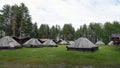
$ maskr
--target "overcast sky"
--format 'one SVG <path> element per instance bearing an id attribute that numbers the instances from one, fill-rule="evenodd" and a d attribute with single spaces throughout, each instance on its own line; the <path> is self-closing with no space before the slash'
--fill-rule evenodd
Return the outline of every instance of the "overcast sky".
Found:
<path id="1" fill-rule="evenodd" d="M 90 22 L 94 22 L 105 23 L 107 21 L 111 22 L 116 21 L 120 21 L 120 0 L 1 0 L 0 3 L 0 9 L 2 9 L 3 5 L 10 4 L 8 5 L 13 5 L 15 4 L 20 5 L 20 3 L 24 3 L 28 8 L 30 12 L 31 17 L 32 15 L 32 20 L 33 22 L 37 22 L 39 28 L 40 24 L 44 24 L 42 23 L 49 24 L 51 26 L 56 24 L 61 26 L 62 28 L 65 23 L 71 23 L 75 28 L 79 28 L 80 25 L 87 24 L 87 26 Z"/>

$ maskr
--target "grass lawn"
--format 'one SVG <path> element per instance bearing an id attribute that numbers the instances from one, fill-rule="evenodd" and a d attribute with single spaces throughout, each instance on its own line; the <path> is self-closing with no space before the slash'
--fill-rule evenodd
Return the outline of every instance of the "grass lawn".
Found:
<path id="1" fill-rule="evenodd" d="M 88 52 L 72 51 L 67 51 L 66 46 L 62 45 L 64 46 L 52 47 L 35 48 L 26 48 L 11 50 L 0 50 L 0 68 L 120 68 L 120 48 L 116 46 L 108 46 L 104 45 L 99 47 L 99 48 L 100 49 L 95 52 Z"/>

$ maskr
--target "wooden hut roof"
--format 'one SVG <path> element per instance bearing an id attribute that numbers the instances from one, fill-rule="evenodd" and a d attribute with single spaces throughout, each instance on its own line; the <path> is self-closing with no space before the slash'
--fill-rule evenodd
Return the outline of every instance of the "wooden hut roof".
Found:
<path id="1" fill-rule="evenodd" d="M 111 41 L 107 44 L 110 45 L 114 45 L 113 42 L 114 41 Z"/>
<path id="2" fill-rule="evenodd" d="M 37 40 L 39 39 L 32 38 L 31 39 L 24 43 L 23 45 L 27 45 L 28 46 L 33 45 L 38 46 L 43 44 Z"/>
<path id="3" fill-rule="evenodd" d="M 99 45 L 104 45 L 106 44 L 101 41 L 98 41 L 94 44 Z"/>
<path id="4" fill-rule="evenodd" d="M 70 46 L 73 42 L 74 44 L 74 41 L 69 41 Z"/>
<path id="5" fill-rule="evenodd" d="M 112 38 L 120 38 L 120 34 L 112 34 Z"/>
<path id="6" fill-rule="evenodd" d="M 52 40 L 49 39 L 42 44 L 45 46 L 56 46 L 57 44 Z"/>
<path id="7" fill-rule="evenodd" d="M 62 44 L 68 44 L 68 42 L 64 40 L 63 40 L 59 43 Z"/>
<path id="8" fill-rule="evenodd" d="M 69 46 L 67 47 L 80 48 L 90 48 L 97 47 L 97 46 L 86 38 L 80 37 L 82 38 L 80 38 L 76 40 Z"/>
<path id="9" fill-rule="evenodd" d="M 10 36 L 6 36 L 0 39 L 0 47 L 20 47 L 22 46 L 11 37 Z"/>

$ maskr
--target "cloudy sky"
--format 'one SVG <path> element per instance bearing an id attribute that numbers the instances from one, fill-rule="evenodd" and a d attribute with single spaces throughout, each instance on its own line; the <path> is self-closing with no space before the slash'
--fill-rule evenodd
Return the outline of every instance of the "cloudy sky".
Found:
<path id="1" fill-rule="evenodd" d="M 28 8 L 30 12 L 31 17 L 32 15 L 32 20 L 33 22 L 37 22 L 39 27 L 41 23 L 42 25 L 43 23 L 48 24 L 51 26 L 56 24 L 61 26 L 62 28 L 65 23 L 71 23 L 75 28 L 79 28 L 80 25 L 87 24 L 87 26 L 90 22 L 94 22 L 105 23 L 107 21 L 111 22 L 116 21 L 120 21 L 120 0 L 1 0 L 0 5 L 0 9 L 2 9 L 3 5 L 8 4 L 13 5 L 15 4 L 20 5 L 20 3 L 25 3 L 25 4 Z"/>

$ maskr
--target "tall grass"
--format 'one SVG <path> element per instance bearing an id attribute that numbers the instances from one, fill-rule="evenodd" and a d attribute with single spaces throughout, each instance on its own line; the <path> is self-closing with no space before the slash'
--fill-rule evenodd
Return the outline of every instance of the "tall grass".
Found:
<path id="1" fill-rule="evenodd" d="M 57 67 L 61 66 L 66 67 L 73 67 L 73 68 L 77 66 L 79 67 L 80 66 L 88 66 L 103 67 L 107 67 L 105 66 L 109 67 L 116 66 L 120 65 L 120 48 L 116 46 L 108 46 L 102 45 L 104 46 L 100 46 L 99 48 L 100 49 L 95 52 L 88 52 L 72 51 L 67 51 L 66 47 L 64 46 L 52 47 L 36 48 L 26 48 L 11 50 L 0 50 L 0 65 L 2 68 L 6 66 L 10 66 L 10 65 L 16 68 L 14 65 L 14 64 L 18 66 L 17 68 L 18 68 L 22 65 L 23 67 L 22 68 L 26 67 L 27 68 L 26 66 L 28 66 L 28 68 L 29 68 L 29 66 L 33 67 L 38 66 L 38 68 L 40 67 L 40 68 L 44 67 L 44 68 L 46 67 L 47 68 L 51 66 L 51 68 L 53 67 Z"/>

